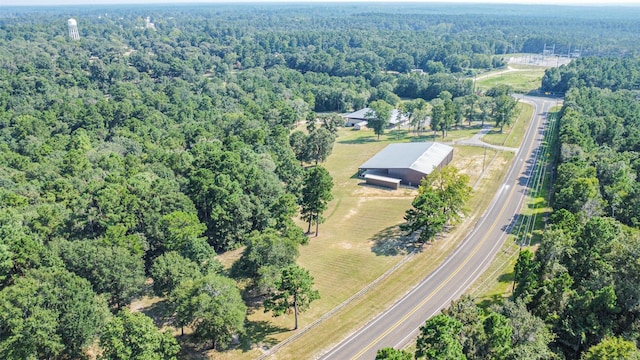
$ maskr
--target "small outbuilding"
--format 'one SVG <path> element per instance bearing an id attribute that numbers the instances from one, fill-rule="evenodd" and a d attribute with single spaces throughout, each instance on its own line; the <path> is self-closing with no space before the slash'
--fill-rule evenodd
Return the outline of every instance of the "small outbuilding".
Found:
<path id="1" fill-rule="evenodd" d="M 368 122 L 366 121 L 362 121 L 354 125 L 353 126 L 354 130 L 360 130 L 368 125 Z"/>
<path id="2" fill-rule="evenodd" d="M 370 173 L 367 173 L 363 175 L 367 184 L 372 185 L 390 188 L 396 190 L 398 189 L 402 179 L 393 178 L 385 176 L 378 175 Z"/>
<path id="3" fill-rule="evenodd" d="M 400 143 L 390 144 L 366 162 L 359 167 L 359 176 L 364 177 L 368 184 L 393 188 L 399 188 L 394 183 L 412 186 L 418 186 L 424 177 L 431 173 L 435 169 L 439 169 L 450 163 L 453 157 L 453 147 L 435 142 L 417 142 L 415 143 Z"/>

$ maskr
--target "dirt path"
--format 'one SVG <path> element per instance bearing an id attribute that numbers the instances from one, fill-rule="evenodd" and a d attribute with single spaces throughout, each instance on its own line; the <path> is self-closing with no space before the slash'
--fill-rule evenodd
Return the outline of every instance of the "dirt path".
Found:
<path id="1" fill-rule="evenodd" d="M 490 72 L 480 76 L 475 77 L 475 81 L 480 80 L 487 78 L 496 76 L 501 75 L 505 73 L 520 71 L 524 71 L 526 69 L 517 69 L 513 68 L 510 66 L 508 66 L 507 69 L 498 71 L 496 72 Z"/>
<path id="2" fill-rule="evenodd" d="M 464 145 L 484 147 L 501 151 L 506 151 L 517 152 L 520 148 L 514 148 L 508 147 L 489 144 L 482 141 L 484 135 L 491 131 L 492 127 L 488 125 L 484 125 L 486 126 L 477 133 L 470 139 L 459 140 L 454 142 L 455 144 Z"/>

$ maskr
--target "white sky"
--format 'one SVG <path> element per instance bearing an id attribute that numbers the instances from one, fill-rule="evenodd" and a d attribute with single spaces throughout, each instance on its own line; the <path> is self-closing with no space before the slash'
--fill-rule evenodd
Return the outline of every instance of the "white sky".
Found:
<path id="1" fill-rule="evenodd" d="M 566 5 L 629 5 L 640 6 L 640 0 L 443 0 L 351 0 L 347 1 L 343 0 L 310 0 L 305 1 L 295 0 L 278 0 L 278 2 L 367 2 L 375 1 L 378 2 L 422 2 L 426 3 L 433 2 L 448 3 L 446 2 L 467 3 L 498 3 L 521 4 L 543 4 Z M 259 0 L 191 0 L 0 0 L 0 6 L 7 5 L 74 5 L 117 4 L 128 4 L 181 3 L 211 3 L 222 2 L 227 3 L 250 2 L 274 2 L 273 0 L 269 1 Z"/>

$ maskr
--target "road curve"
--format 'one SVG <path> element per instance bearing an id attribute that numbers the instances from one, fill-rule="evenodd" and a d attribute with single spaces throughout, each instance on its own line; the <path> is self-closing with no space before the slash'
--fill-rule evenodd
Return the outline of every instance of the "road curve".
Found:
<path id="1" fill-rule="evenodd" d="M 419 329 L 428 318 L 436 314 L 453 300 L 459 297 L 487 268 L 503 244 L 522 207 L 528 191 L 528 186 L 540 144 L 543 140 L 546 123 L 546 116 L 552 106 L 559 104 L 556 98 L 535 97 L 527 96 L 520 100 L 534 105 L 534 113 L 521 147 L 510 167 L 503 183 L 488 208 L 478 221 L 472 231 L 459 246 L 440 266 L 402 298 L 362 328 L 352 334 L 322 356 L 321 359 L 374 359 L 378 349 L 385 347 L 402 348 L 417 336 Z"/>

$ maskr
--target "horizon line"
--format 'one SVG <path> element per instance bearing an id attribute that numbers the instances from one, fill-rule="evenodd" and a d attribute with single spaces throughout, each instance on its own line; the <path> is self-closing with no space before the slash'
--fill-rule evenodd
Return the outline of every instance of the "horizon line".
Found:
<path id="1" fill-rule="evenodd" d="M 13 2 L 10 0 L 7 2 L 3 2 L 0 7 L 19 7 L 23 8 L 34 7 L 82 6 L 92 7 L 93 6 L 126 5 L 193 5 L 216 4 L 297 4 L 312 5 L 325 3 L 362 4 L 370 3 L 383 4 L 426 4 L 436 4 L 443 5 L 452 4 L 461 5 L 465 4 L 474 5 L 510 5 L 533 6 L 562 6 L 585 7 L 640 7 L 640 2 L 635 0 L 616 2 L 612 3 L 599 0 L 591 2 L 585 0 L 576 3 L 571 0 L 560 1 L 548 0 L 483 0 L 479 1 L 469 0 L 449 0 L 445 1 L 437 0 L 402 0 L 398 1 L 390 0 L 313 0 L 309 1 L 297 0 L 185 0 L 100 0 L 88 2 L 81 0 L 77 1 L 71 0 L 62 0 L 53 4 L 49 1 L 40 0 L 33 3 L 29 3 L 25 4 L 25 0 Z"/>

